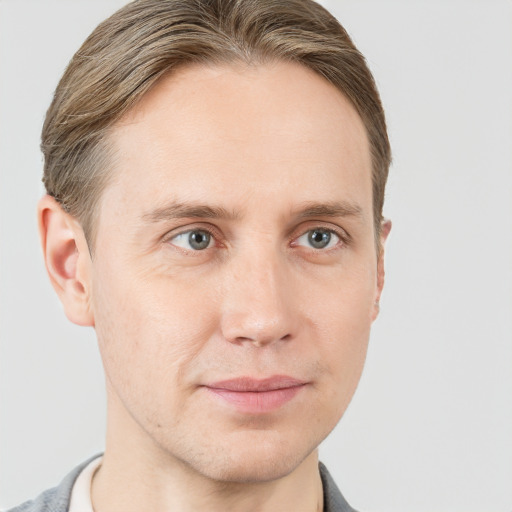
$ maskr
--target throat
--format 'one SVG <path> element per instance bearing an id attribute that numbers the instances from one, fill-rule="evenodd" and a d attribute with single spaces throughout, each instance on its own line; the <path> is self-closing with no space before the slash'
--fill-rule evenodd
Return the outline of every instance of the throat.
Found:
<path id="1" fill-rule="evenodd" d="M 101 465 L 95 472 L 91 482 L 91 503 L 93 512 L 138 512 L 142 510 L 149 510 L 193 512 L 199 510 L 207 510 L 211 512 L 224 512 L 228 510 L 235 512 L 272 512 L 278 510 L 300 510 L 306 512 L 323 512 L 323 490 L 318 465 L 317 451 L 311 454 L 289 474 L 281 478 L 265 482 L 226 482 L 213 480 L 186 470 L 165 472 L 158 471 L 158 475 L 140 466 L 120 467 L 106 453 Z"/>

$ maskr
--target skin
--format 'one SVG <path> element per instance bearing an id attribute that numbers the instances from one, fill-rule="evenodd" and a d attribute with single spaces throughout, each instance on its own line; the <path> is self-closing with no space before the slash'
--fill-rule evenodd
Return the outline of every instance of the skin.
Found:
<path id="1" fill-rule="evenodd" d="M 238 510 L 322 510 L 322 489 L 318 471 L 317 447 L 341 418 L 353 395 L 364 364 L 371 325 L 376 316 L 384 279 L 383 254 L 376 251 L 373 226 L 370 153 L 363 123 L 349 101 L 323 78 L 296 64 L 282 62 L 249 67 L 240 65 L 190 66 L 162 79 L 114 129 L 110 137 L 117 154 L 113 177 L 101 197 L 94 256 L 90 256 L 80 225 L 47 196 L 40 202 L 39 217 L 47 269 L 71 321 L 95 327 L 106 376 L 108 404 L 107 441 L 103 464 L 93 480 L 92 497 L 95 510 Z M 207 386 L 214 382 L 243 376 L 258 379 L 284 374 L 304 382 L 297 395 L 274 411 L 257 414 L 243 412 L 211 393 Z M 190 231 L 208 241 L 206 249 L 196 250 L 189 243 Z M 326 248 L 314 248 L 308 236 L 315 230 L 319 239 L 330 239 Z M 381 238 L 383 244 L 391 225 L 384 223 Z"/>

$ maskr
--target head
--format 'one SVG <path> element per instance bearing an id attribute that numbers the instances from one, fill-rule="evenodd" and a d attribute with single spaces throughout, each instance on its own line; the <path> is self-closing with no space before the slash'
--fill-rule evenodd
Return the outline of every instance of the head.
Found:
<path id="1" fill-rule="evenodd" d="M 258 481 L 281 477 L 296 468 L 331 431 L 349 404 L 363 367 L 371 324 L 376 317 L 383 283 L 383 244 L 390 227 L 381 217 L 390 153 L 383 112 L 372 76 L 342 26 L 321 7 L 308 0 L 143 0 L 132 2 L 100 25 L 75 55 L 58 86 L 43 129 L 44 179 L 48 194 L 41 202 L 39 217 L 48 272 L 71 321 L 95 327 L 106 373 L 109 405 L 109 426 L 117 436 L 215 480 Z"/>

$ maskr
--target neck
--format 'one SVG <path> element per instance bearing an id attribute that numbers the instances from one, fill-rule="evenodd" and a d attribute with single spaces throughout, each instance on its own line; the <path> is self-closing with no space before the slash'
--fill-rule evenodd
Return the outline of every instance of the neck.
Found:
<path id="1" fill-rule="evenodd" d="M 288 474 L 275 480 L 250 482 L 228 482 L 211 479 L 197 472 L 186 463 L 161 450 L 153 441 L 126 429 L 115 429 L 109 420 L 108 424 L 106 449 L 101 466 L 93 478 L 91 493 L 93 507 L 96 512 L 131 512 L 149 510 L 190 512 L 199 510 L 245 512 L 253 511 L 266 512 L 281 510 L 298 510 L 310 512 L 321 512 L 323 508 L 323 491 L 318 466 L 318 452 L 314 451 Z"/>
<path id="2" fill-rule="evenodd" d="M 184 512 L 203 510 L 218 512 L 229 510 L 235 512 L 290 510 L 300 510 L 314 512 L 321 512 L 323 508 L 323 495 L 316 454 L 312 454 L 287 476 L 271 482 L 245 483 L 216 482 L 198 475 L 193 476 L 190 471 L 170 470 L 164 474 L 156 472 L 154 467 L 149 467 L 142 463 L 120 464 L 106 452 L 101 467 L 95 474 L 92 487 L 92 503 L 96 512 L 128 512 L 144 510 L 155 510 L 166 511 L 177 510 Z"/>

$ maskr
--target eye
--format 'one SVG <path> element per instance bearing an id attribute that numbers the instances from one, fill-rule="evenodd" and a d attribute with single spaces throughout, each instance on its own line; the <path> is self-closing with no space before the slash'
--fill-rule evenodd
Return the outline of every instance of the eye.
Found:
<path id="1" fill-rule="evenodd" d="M 308 231 L 296 239 L 295 245 L 308 246 L 314 249 L 320 250 L 323 249 L 329 249 L 335 247 L 341 240 L 339 236 L 331 230 L 322 228 L 316 228 Z"/>
<path id="2" fill-rule="evenodd" d="M 188 250 L 199 251 L 209 248 L 212 244 L 213 240 L 211 233 L 203 229 L 195 229 L 180 233 L 169 240 L 175 246 Z"/>

